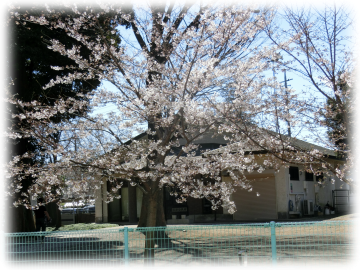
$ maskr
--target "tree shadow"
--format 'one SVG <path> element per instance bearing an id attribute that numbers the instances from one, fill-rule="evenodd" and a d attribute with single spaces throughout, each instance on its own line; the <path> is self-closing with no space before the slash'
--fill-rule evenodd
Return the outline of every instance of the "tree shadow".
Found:
<path id="1" fill-rule="evenodd" d="M 100 237 L 89 236 L 77 237 L 56 236 L 48 235 L 43 240 L 42 236 L 34 236 L 24 241 L 15 240 L 7 243 L 6 248 L 6 257 L 9 262 L 25 262 L 29 263 L 34 262 L 65 262 L 96 261 L 119 260 L 123 260 L 124 256 L 124 245 L 123 241 L 117 240 L 104 239 Z"/>
<path id="2" fill-rule="evenodd" d="M 358 261 L 358 239 L 350 234 L 345 235 L 339 234 L 333 235 L 312 235 L 280 237 L 279 236 L 276 242 L 277 248 L 278 266 L 296 266 L 312 268 L 322 267 L 328 269 L 335 267 L 333 266 L 344 267 L 340 269 L 350 269 L 350 267 L 354 267 Z"/>
<path id="3" fill-rule="evenodd" d="M 233 236 L 219 237 L 181 228 L 171 229 L 165 228 L 157 228 L 151 232 L 153 243 L 151 257 L 147 256 L 149 249 L 145 249 L 146 232 L 150 231 L 149 228 L 143 229 L 137 229 L 129 234 L 129 241 L 127 247 L 130 262 L 137 262 L 157 261 L 167 263 L 178 263 L 185 264 L 191 262 L 207 263 L 212 262 L 219 263 L 237 259 L 239 248 L 253 244 L 269 242 L 267 238 L 260 237 L 257 241 L 252 237 L 250 242 L 248 238 L 235 237 Z M 112 261 L 118 263 L 123 263 L 125 258 L 125 250 L 124 235 L 118 231 L 116 233 L 112 232 L 88 232 L 70 233 L 66 232 L 60 233 L 36 233 L 31 237 L 13 238 L 7 242 L 6 251 L 8 261 L 15 262 L 59 262 L 104 263 L 106 264 Z M 270 248 L 261 248 L 261 255 L 257 247 L 257 255 L 266 256 L 262 253 L 269 253 Z M 45 236 L 43 241 L 40 237 Z"/>
<path id="4" fill-rule="evenodd" d="M 186 235 L 187 231 L 182 229 L 175 231 L 173 229 L 165 230 L 157 230 L 155 234 L 155 265 L 156 269 L 171 268 L 175 269 L 201 267 L 239 267 L 239 262 L 238 251 L 244 247 L 249 243 L 248 240 L 241 240 L 228 237 L 224 239 L 218 238 L 215 240 L 213 236 L 197 238 Z M 144 260 L 144 253 L 141 253 L 141 257 L 133 258 L 132 259 L 131 267 L 138 268 L 142 268 L 142 260 Z M 265 238 L 262 236 L 258 237 L 254 236 L 252 241 L 259 242 L 263 242 Z M 265 237 L 269 242 L 270 237 Z M 258 254 L 260 258 L 263 254 Z"/>

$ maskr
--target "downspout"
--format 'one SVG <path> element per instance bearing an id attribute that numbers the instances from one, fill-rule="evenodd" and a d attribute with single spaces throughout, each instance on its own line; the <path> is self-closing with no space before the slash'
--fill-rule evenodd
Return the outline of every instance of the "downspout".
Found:
<path id="1" fill-rule="evenodd" d="M 103 185 L 101 185 L 101 197 L 102 211 L 102 223 L 104 223 L 104 208 L 103 193 Z"/>

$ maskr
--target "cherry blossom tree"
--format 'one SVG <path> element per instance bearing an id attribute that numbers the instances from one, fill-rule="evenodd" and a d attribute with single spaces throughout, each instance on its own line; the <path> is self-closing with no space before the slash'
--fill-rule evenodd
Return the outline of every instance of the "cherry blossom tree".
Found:
<path id="1" fill-rule="evenodd" d="M 262 107 L 266 86 L 273 84 L 262 75 L 269 67 L 268 59 L 272 57 L 275 48 L 262 47 L 260 36 L 264 27 L 272 17 L 271 9 L 257 9 L 235 5 L 204 5 L 171 3 L 167 5 L 154 5 L 84 8 L 74 8 L 76 16 L 64 16 L 48 8 L 48 13 L 37 17 L 29 16 L 26 23 L 42 25 L 50 29 L 62 29 L 82 44 L 69 49 L 57 39 L 51 39 L 48 48 L 75 61 L 77 65 L 52 67 L 56 69 L 68 70 L 68 74 L 50 81 L 43 89 L 50 89 L 55 85 L 70 84 L 76 79 L 86 80 L 98 79 L 111 84 L 111 89 L 102 88 L 80 100 L 59 98 L 52 107 L 37 101 L 23 102 L 11 96 L 8 101 L 21 108 L 22 112 L 12 116 L 28 124 L 9 131 L 9 137 L 34 137 L 42 146 L 42 155 L 54 157 L 56 161 L 28 166 L 21 161 L 34 153 L 29 153 L 14 157 L 9 164 L 10 193 L 20 192 L 22 179 L 29 175 L 36 179 L 16 204 L 29 205 L 29 198 L 41 195 L 50 201 L 75 193 L 79 198 L 99 189 L 103 181 L 109 181 L 111 188 L 106 200 L 110 201 L 116 197 L 124 181 L 137 186 L 143 191 L 143 202 L 139 226 L 156 226 L 165 225 L 163 206 L 163 188 L 172 186 L 179 203 L 189 197 L 210 199 L 214 208 L 222 206 L 233 212 L 237 209 L 229 197 L 235 188 L 251 188 L 243 174 L 249 168 L 257 167 L 256 161 L 245 156 L 244 151 L 238 151 L 234 154 L 196 156 L 197 140 L 207 133 L 228 134 L 221 124 L 228 120 L 224 117 L 230 112 L 241 109 L 249 121 L 257 112 L 258 106 Z M 58 114 L 73 113 L 84 108 L 95 108 L 111 104 L 114 111 L 105 115 L 89 111 L 84 115 L 58 123 L 50 122 L 51 117 Z M 221 170 L 238 170 L 239 174 L 232 174 L 233 182 L 221 182 Z M 98 19 L 105 14 L 113 30 L 105 31 Z M 79 52 L 83 46 L 92 52 L 86 60 Z M 61 131 L 61 140 L 54 140 L 51 135 Z M 110 36 L 120 32 L 121 44 Z M 90 30 L 95 32 L 97 38 L 90 38 L 85 33 Z M 227 97 L 235 95 L 240 102 L 229 102 Z M 133 139 L 135 134 L 143 134 L 137 139 Z"/>
<path id="2" fill-rule="evenodd" d="M 103 86 L 88 94 L 77 93 L 77 97 L 59 97 L 51 106 L 38 100 L 26 102 L 20 100 L 14 95 L 9 95 L 8 101 L 19 109 L 20 113 L 12 115 L 22 125 L 9 127 L 8 136 L 14 138 L 34 138 L 42 149 L 36 154 L 43 161 L 29 165 L 23 161 L 35 155 L 31 152 L 16 156 L 8 163 L 9 194 L 21 193 L 21 199 L 14 204 L 30 207 L 30 197 L 44 196 L 47 202 L 65 199 L 74 194 L 79 198 L 93 197 L 105 182 L 110 188 L 104 201 L 110 202 L 117 197 L 124 182 L 137 187 L 144 192 L 139 227 L 166 226 L 163 204 L 163 190 L 168 187 L 180 203 L 189 197 L 209 199 L 214 210 L 221 206 L 234 214 L 236 207 L 229 197 L 238 188 L 251 190 L 251 183 L 245 177 L 246 173 L 261 172 L 268 168 L 276 169 L 285 164 L 299 164 L 317 173 L 328 171 L 346 181 L 346 169 L 335 168 L 325 159 L 331 151 L 324 148 L 306 146 L 296 138 L 282 135 L 275 119 L 293 124 L 320 127 L 326 122 L 304 120 L 303 114 L 315 118 L 321 113 L 292 89 L 283 89 L 273 78 L 266 75 L 280 65 L 296 68 L 290 63 L 274 62 L 280 49 L 290 53 L 301 49 L 303 35 L 297 31 L 279 40 L 270 35 L 274 44 L 266 47 L 262 41 L 264 30 L 269 31 L 274 14 L 272 9 L 236 5 L 171 3 L 165 4 L 128 5 L 87 7 L 72 7 L 72 15 L 50 8 L 40 16 L 27 16 L 26 23 L 37 24 L 52 30 L 62 30 L 80 43 L 70 48 L 57 39 L 49 39 L 48 48 L 72 60 L 76 64 L 65 66 L 52 66 L 56 70 L 63 70 L 66 75 L 56 77 L 43 87 L 49 90 L 55 86 L 68 85 L 77 80 L 101 80 Z M 198 155 L 199 147 L 197 140 L 208 134 L 222 137 L 228 142 L 227 146 Z M 154 241 L 150 231 L 147 235 L 145 258 L 153 257 Z M 63 114 L 76 114 L 81 111 L 76 117 L 56 122 L 51 121 L 52 117 Z M 22 187 L 22 180 L 30 177 L 34 180 L 25 192 Z M 349 87 L 340 91 L 332 87 L 335 102 L 339 94 L 347 94 Z M 340 77 L 351 87 L 350 73 L 346 70 Z M 224 170 L 230 174 L 231 182 L 221 181 L 221 174 Z M 335 103 L 328 112 L 328 116 L 342 106 Z M 80 52 L 85 48 L 92 53 L 85 59 Z M 99 107 L 112 108 L 109 113 L 99 113 Z M 20 15 L 14 11 L 11 15 L 16 19 Z M 313 61 L 307 52 L 308 62 Z M 59 139 L 52 134 L 62 134 Z"/>
<path id="3" fill-rule="evenodd" d="M 324 122 L 304 120 L 303 114 L 316 118 L 319 113 L 317 107 L 312 107 L 292 89 L 283 90 L 271 77 L 266 76 L 276 65 L 292 63 L 272 62 L 278 50 L 288 48 L 289 53 L 296 49 L 301 35 L 297 32 L 279 41 L 272 37 L 275 45 L 266 47 L 261 38 L 273 18 L 273 10 L 244 7 L 239 5 L 157 4 L 150 5 L 81 7 L 73 7 L 72 16 L 48 8 L 47 14 L 26 17 L 27 24 L 38 24 L 49 29 L 61 29 L 81 44 L 69 48 L 56 39 L 49 40 L 49 49 L 73 60 L 76 64 L 69 66 L 53 66 L 54 69 L 67 71 L 66 75 L 51 80 L 43 89 L 51 89 L 54 85 L 71 84 L 76 80 L 100 80 L 104 82 L 102 87 L 86 95 L 78 93 L 79 98 L 59 98 L 50 106 L 39 101 L 24 102 L 11 95 L 7 100 L 22 111 L 12 116 L 24 125 L 9 128 L 8 136 L 15 138 L 35 137 L 41 148 L 40 156 L 47 162 L 30 166 L 22 161 L 34 155 L 30 152 L 14 157 L 8 165 L 9 189 L 10 194 L 22 192 L 21 199 L 14 203 L 29 206 L 30 197 L 44 196 L 47 201 L 61 200 L 73 194 L 80 198 L 93 195 L 107 181 L 111 189 L 104 200 L 109 202 L 117 197 L 125 180 L 143 191 L 143 201 L 139 226 L 164 226 L 163 189 L 169 186 L 179 202 L 185 201 L 188 197 L 209 199 L 214 209 L 221 206 L 232 213 L 237 210 L 229 195 L 237 188 L 251 189 L 251 184 L 245 177 L 245 173 L 279 167 L 285 164 L 300 164 L 317 173 L 326 170 L 343 180 L 347 180 L 344 169 L 335 168 L 326 159 L 329 150 L 318 147 L 307 147 L 294 137 L 285 136 L 276 128 L 276 118 L 297 125 L 322 126 Z M 198 155 L 197 140 L 208 134 L 225 137 L 228 146 Z M 55 123 L 50 120 L 55 115 L 81 112 L 88 109 L 77 117 Z M 34 180 L 26 192 L 22 190 L 22 180 L 30 175 Z M 221 181 L 222 171 L 229 171 L 231 182 Z M 92 53 L 85 59 L 80 52 L 84 47 Z M 111 106 L 111 112 L 101 114 L 97 109 Z M 342 79 L 351 84 L 349 72 L 343 72 Z M 59 133 L 62 137 L 55 140 L 53 134 Z M 258 159 L 250 153 L 256 153 L 262 158 Z M 20 14 L 13 12 L 14 19 Z M 273 88 L 280 90 L 274 95 Z M 104 29 L 104 17 L 107 23 Z"/>
<path id="4" fill-rule="evenodd" d="M 63 0 L 62 5 L 72 11 L 69 17 L 55 19 L 50 5 L 46 4 L 48 12 L 38 17 L 22 15 L 13 6 L 13 14 L 21 22 L 44 24 L 51 29 L 62 29 L 93 52 L 89 60 L 81 57 L 79 45 L 69 49 L 54 38 L 48 48 L 75 61 L 77 66 L 52 68 L 69 70 L 69 74 L 51 81 L 43 88 L 46 89 L 57 84 L 70 83 L 75 79 L 87 79 L 94 78 L 104 80 L 116 87 L 117 92 L 102 89 L 91 95 L 91 107 L 111 103 L 116 107 L 116 112 L 105 115 L 92 115 L 56 124 L 47 121 L 54 114 L 76 111 L 89 104 L 71 99 L 59 99 L 54 106 L 46 107 L 36 101 L 24 103 L 10 97 L 5 100 L 21 107 L 24 112 L 13 116 L 20 121 L 25 121 L 30 129 L 3 131 L 2 136 L 15 137 L 31 136 L 42 142 L 44 155 L 56 155 L 59 161 L 41 168 L 23 166 L 22 159 L 29 155 L 17 156 L 3 167 L 9 176 L 32 174 L 38 179 L 30 189 L 33 194 L 46 193 L 49 201 L 55 198 L 50 191 L 53 185 L 63 186 L 65 178 L 74 180 L 73 188 L 81 195 L 87 181 L 95 183 L 93 187 L 98 188 L 105 179 L 111 182 L 113 194 L 122 186 L 118 178 L 140 187 L 144 192 L 140 226 L 165 225 L 163 209 L 158 205 L 163 205 L 163 187 L 174 186 L 180 189 L 179 200 L 185 200 L 189 196 L 197 198 L 206 197 L 212 199 L 213 207 L 224 206 L 235 212 L 235 205 L 228 199 L 235 186 L 249 187 L 241 178 L 234 176 L 234 183 L 221 183 L 220 172 L 230 160 L 223 161 L 221 157 L 195 158 L 194 151 L 198 146 L 193 142 L 207 132 L 215 132 L 225 119 L 221 111 L 232 110 L 219 91 L 231 84 L 238 89 L 236 95 L 242 95 L 243 103 L 262 104 L 261 89 L 268 83 L 259 75 L 269 66 L 266 60 L 273 54 L 274 48 L 258 48 L 250 45 L 256 42 L 256 37 L 272 17 L 271 1 L 262 7 L 257 1 L 228 2 L 224 1 L 204 3 L 200 1 L 145 3 L 126 9 L 97 2 L 96 9 L 92 3 L 80 12 L 77 5 Z M 123 43 L 119 45 L 103 31 L 98 20 L 98 7 L 103 13 L 114 12 L 114 21 L 127 21 L 133 34 L 132 40 L 126 38 L 126 30 L 120 31 L 115 24 L 111 34 L 119 34 Z M 85 30 L 90 27 L 98 27 L 99 35 L 96 40 L 88 38 Z M 136 131 L 146 133 L 146 139 L 130 141 Z M 52 140 L 50 135 L 61 130 L 63 135 L 59 143 Z M 206 183 L 196 178 L 200 175 L 212 179 L 211 183 Z M 245 107 L 244 111 L 249 112 L 253 109 Z M 179 140 L 185 140 L 184 145 L 180 145 Z M 109 201 L 115 195 L 109 193 Z M 59 188 L 58 195 L 63 195 Z"/>

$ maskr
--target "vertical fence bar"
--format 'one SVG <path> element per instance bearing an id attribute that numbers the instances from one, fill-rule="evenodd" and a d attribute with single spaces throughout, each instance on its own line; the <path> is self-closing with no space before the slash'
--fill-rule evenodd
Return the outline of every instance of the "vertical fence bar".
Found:
<path id="1" fill-rule="evenodd" d="M 129 263 L 129 253 L 128 236 L 128 227 L 124 227 L 124 257 L 125 265 L 128 265 Z"/>
<path id="2" fill-rule="evenodd" d="M 273 221 L 270 222 L 271 234 L 271 243 L 272 257 L 272 261 L 273 265 L 276 265 L 277 258 L 276 243 L 275 225 L 275 222 Z"/>

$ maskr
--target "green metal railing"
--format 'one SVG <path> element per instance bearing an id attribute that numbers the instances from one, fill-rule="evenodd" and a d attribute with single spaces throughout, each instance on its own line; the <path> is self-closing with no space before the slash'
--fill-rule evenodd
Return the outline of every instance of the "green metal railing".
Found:
<path id="1" fill-rule="evenodd" d="M 322 261 L 343 262 L 348 261 L 352 253 L 352 235 L 353 223 L 349 222 L 283 223 L 272 223 L 233 225 L 216 225 L 202 226 L 198 225 L 158 227 L 152 228 L 137 228 L 107 229 L 84 231 L 21 233 L 5 234 L 5 255 L 8 262 L 16 264 L 30 263 L 51 264 L 75 264 L 88 265 L 101 264 L 107 265 L 130 264 L 154 264 L 158 265 L 169 264 L 254 264 L 272 264 L 287 262 L 307 262 Z"/>

